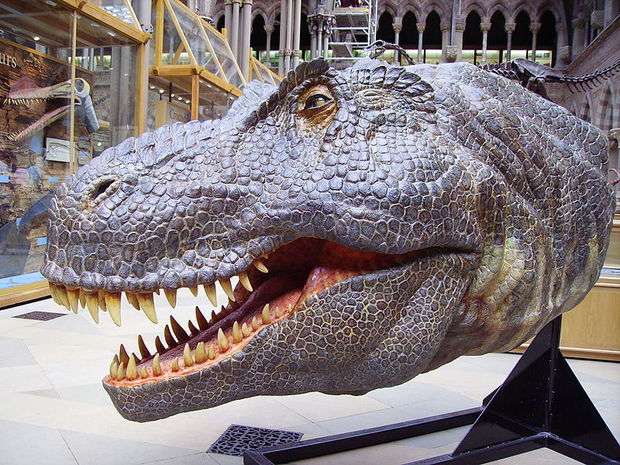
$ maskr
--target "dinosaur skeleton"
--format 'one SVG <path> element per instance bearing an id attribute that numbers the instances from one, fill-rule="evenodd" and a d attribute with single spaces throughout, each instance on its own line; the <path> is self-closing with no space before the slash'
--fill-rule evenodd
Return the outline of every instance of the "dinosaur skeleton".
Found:
<path id="1" fill-rule="evenodd" d="M 35 102 L 43 102 L 58 99 L 65 99 L 70 101 L 72 92 L 71 79 L 46 87 L 38 87 L 29 77 L 24 77 L 17 80 L 12 86 L 7 97 L 5 98 L 4 103 L 14 105 L 29 105 Z M 100 126 L 90 96 L 90 85 L 83 78 L 76 78 L 74 92 L 76 113 L 77 119 L 84 122 L 89 133 L 94 133 Z M 19 142 L 24 140 L 63 117 L 69 112 L 71 106 L 70 102 L 45 113 L 43 116 L 19 132 L 6 135 L 8 139 L 14 142 Z"/>

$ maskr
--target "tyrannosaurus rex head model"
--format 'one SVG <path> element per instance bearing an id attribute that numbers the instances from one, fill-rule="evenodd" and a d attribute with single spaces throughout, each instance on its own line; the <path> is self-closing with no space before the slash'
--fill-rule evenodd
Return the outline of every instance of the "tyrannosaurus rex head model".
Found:
<path id="1" fill-rule="evenodd" d="M 367 59 L 340 73 L 321 60 L 300 65 L 277 87 L 252 83 L 223 120 L 171 125 L 129 140 L 103 153 L 65 182 L 52 205 L 48 248 L 43 273 L 51 282 L 54 299 L 77 310 L 81 302 L 96 318 L 102 307 L 119 323 L 121 294 L 155 321 L 152 293 L 162 289 L 173 304 L 178 288 L 203 286 L 211 300 L 218 280 L 231 302 L 208 320 L 199 311 L 187 330 L 174 321 L 150 351 L 140 338 L 140 356 L 116 356 L 103 383 L 118 410 L 128 419 L 147 422 L 189 410 L 208 408 L 243 397 L 314 392 L 360 394 L 379 387 L 396 385 L 461 355 L 509 349 L 535 334 L 547 321 L 578 303 L 596 280 L 607 248 L 614 201 L 607 179 L 606 138 L 594 127 L 506 79 L 464 63 L 399 67 Z M 230 277 L 240 276 L 236 289 L 230 289 Z"/>

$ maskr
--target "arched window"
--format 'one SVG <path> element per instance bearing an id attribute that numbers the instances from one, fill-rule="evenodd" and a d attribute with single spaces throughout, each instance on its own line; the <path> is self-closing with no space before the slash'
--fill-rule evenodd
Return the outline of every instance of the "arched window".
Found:
<path id="1" fill-rule="evenodd" d="M 379 40 L 383 40 L 390 43 L 395 43 L 395 35 L 393 27 L 393 17 L 388 11 L 384 11 L 381 15 L 378 22 L 377 39 Z"/>
<path id="2" fill-rule="evenodd" d="M 555 61 L 556 59 L 555 54 L 557 43 L 556 23 L 555 16 L 548 10 L 541 16 L 541 27 L 537 35 L 537 50 L 543 54 L 539 61 L 544 64 L 551 66 L 555 66 Z"/>
<path id="3" fill-rule="evenodd" d="M 418 45 L 418 35 L 416 23 L 416 18 L 415 14 L 411 12 L 407 12 L 404 16 L 402 20 L 402 29 L 400 35 L 400 43 L 403 48 L 408 49 L 417 49 Z"/>
<path id="4" fill-rule="evenodd" d="M 499 63 L 503 61 L 503 54 L 507 46 L 507 34 L 505 30 L 505 25 L 506 21 L 504 15 L 498 9 L 491 17 L 491 27 L 488 34 L 487 41 L 487 63 Z"/>
<path id="5" fill-rule="evenodd" d="M 614 120 L 614 107 L 612 99 L 612 94 L 610 88 L 611 87 L 607 87 L 600 102 L 600 108 L 599 127 L 604 131 L 608 131 L 613 128 Z"/>
<path id="6" fill-rule="evenodd" d="M 463 36 L 463 61 L 471 62 L 475 64 L 479 61 L 476 56 L 476 52 L 481 50 L 482 46 L 482 32 L 480 27 L 481 21 L 479 14 L 475 11 L 471 11 L 466 18 L 466 25 Z"/>
<path id="7" fill-rule="evenodd" d="M 528 50 L 531 50 L 532 40 L 532 35 L 530 29 L 530 18 L 526 11 L 521 11 L 517 16 L 515 21 L 516 25 L 512 38 L 512 59 L 521 57 L 525 58 L 529 58 Z M 515 51 L 522 51 L 522 53 L 515 53 Z"/>
<path id="8" fill-rule="evenodd" d="M 219 31 L 223 31 L 222 30 L 225 26 L 225 15 L 221 15 L 217 22 L 216 27 Z"/>
<path id="9" fill-rule="evenodd" d="M 440 22 L 441 24 L 440 16 L 433 10 L 426 18 L 425 30 L 423 34 L 424 56 L 424 62 L 429 63 L 439 63 L 441 60 L 442 36 Z"/>
<path id="10" fill-rule="evenodd" d="M 255 52 L 262 51 L 266 50 L 266 34 L 264 28 L 265 22 L 263 16 L 259 13 L 253 20 L 251 28 L 250 45 Z"/>

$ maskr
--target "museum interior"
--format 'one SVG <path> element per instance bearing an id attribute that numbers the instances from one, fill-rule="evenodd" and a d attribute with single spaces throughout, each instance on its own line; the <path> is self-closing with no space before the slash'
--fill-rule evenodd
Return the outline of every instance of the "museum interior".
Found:
<path id="1" fill-rule="evenodd" d="M 121 302 L 123 323 L 107 296 L 84 294 L 60 293 L 42 274 L 51 222 L 59 221 L 61 247 L 65 220 L 53 214 L 55 190 L 110 147 L 171 124 L 222 119 L 255 80 L 274 90 L 302 64 L 323 58 L 335 71 L 349 68 L 368 56 L 376 40 L 392 43 L 377 57 L 395 66 L 465 62 L 484 68 L 526 58 L 563 79 L 545 83 L 546 98 L 597 128 L 609 144 L 609 182 L 618 201 L 611 225 L 609 247 L 599 277 L 582 301 L 562 318 L 559 348 L 613 435 L 620 435 L 620 0 L 0 0 L 0 318 L 0 465 L 57 465 L 149 464 L 228 465 L 245 463 L 242 454 L 249 449 L 306 440 L 474 408 L 503 382 L 531 342 L 475 356 L 464 356 L 408 381 L 359 395 L 332 395 L 315 392 L 291 395 L 260 395 L 142 423 L 129 421 L 118 413 L 101 381 L 107 373 L 128 375 L 144 345 L 160 347 L 159 333 L 179 340 L 197 327 L 185 323 L 199 306 L 209 316 L 214 301 L 227 302 L 234 287 L 252 289 L 245 272 L 219 287 L 182 286 L 177 294 L 149 294 L 151 314 L 133 293 Z M 452 452 L 469 430 L 465 425 L 446 430 L 319 457 L 294 459 L 285 463 L 396 465 Z M 560 464 L 583 463 L 547 447 L 487 462 L 501 464 Z"/>

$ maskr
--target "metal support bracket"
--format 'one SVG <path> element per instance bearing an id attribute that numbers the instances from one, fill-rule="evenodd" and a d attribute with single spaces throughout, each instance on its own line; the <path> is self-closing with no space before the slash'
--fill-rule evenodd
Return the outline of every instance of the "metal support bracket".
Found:
<path id="1" fill-rule="evenodd" d="M 482 407 L 416 420 L 246 452 L 244 456 L 244 465 L 273 465 L 347 451 L 473 424 L 468 433 L 452 453 L 407 463 L 406 465 L 430 465 L 447 464 L 470 465 L 486 463 L 541 448 L 547 448 L 585 464 L 596 465 L 620 465 L 620 447 L 559 350 L 561 319 L 560 315 L 541 330 L 501 386 L 484 399 Z"/>

